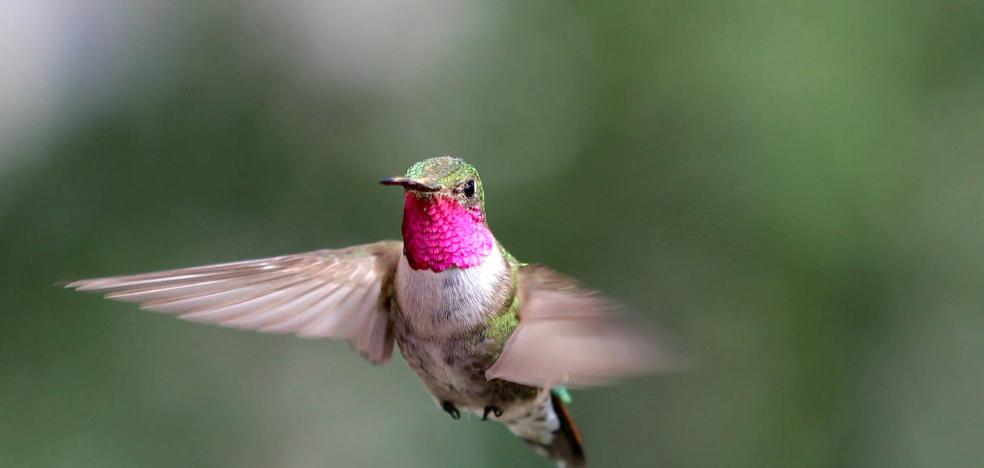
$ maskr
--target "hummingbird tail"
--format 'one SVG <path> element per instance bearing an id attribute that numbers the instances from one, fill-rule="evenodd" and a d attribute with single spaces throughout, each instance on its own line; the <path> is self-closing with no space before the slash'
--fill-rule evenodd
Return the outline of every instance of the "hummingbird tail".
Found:
<path id="1" fill-rule="evenodd" d="M 557 462 L 557 467 L 570 468 L 582 468 L 587 466 L 580 435 L 561 398 L 548 390 L 549 399 L 539 399 L 531 411 L 526 412 L 525 417 L 507 423 L 511 431 L 520 437 L 540 453 Z"/>
<path id="2" fill-rule="evenodd" d="M 547 449 L 553 459 L 558 460 L 558 466 L 567 467 L 586 467 L 586 460 L 583 449 L 580 433 L 560 397 L 551 391 L 551 405 L 560 423 L 560 427 L 555 435 L 554 440 Z"/>

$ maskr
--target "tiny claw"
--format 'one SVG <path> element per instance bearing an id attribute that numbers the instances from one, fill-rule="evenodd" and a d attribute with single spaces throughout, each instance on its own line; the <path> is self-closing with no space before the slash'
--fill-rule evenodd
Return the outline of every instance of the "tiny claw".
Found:
<path id="1" fill-rule="evenodd" d="M 484 410 L 482 420 L 486 421 L 490 412 L 497 418 L 502 416 L 503 412 L 499 407 L 492 405 L 484 407 Z"/>
<path id="2" fill-rule="evenodd" d="M 442 401 L 441 403 L 442 409 L 450 415 L 453 419 L 458 420 L 461 416 L 460 412 L 456 406 L 452 402 L 448 401 Z"/>

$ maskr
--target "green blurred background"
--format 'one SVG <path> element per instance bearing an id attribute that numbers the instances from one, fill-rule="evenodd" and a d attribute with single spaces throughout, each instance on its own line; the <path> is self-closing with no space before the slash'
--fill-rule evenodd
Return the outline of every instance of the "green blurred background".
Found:
<path id="1" fill-rule="evenodd" d="M 629 381 L 618 387 L 576 392 L 573 409 L 595 467 L 970 467 L 984 460 L 984 247 L 984 3 L 977 1 L 810 2 L 598 1 L 288 1 L 0 0 L 0 467 L 217 467 L 550 466 L 498 425 L 448 419 L 401 361 L 373 368 L 343 343 L 256 334 L 192 324 L 53 287 L 57 280 L 148 271 L 362 243 L 399 236 L 400 193 L 375 184 L 419 159 L 451 153 L 475 163 L 486 181 L 490 223 L 500 239 L 522 260 L 546 263 L 610 292 L 668 328 L 700 362 L 690 373 Z"/>

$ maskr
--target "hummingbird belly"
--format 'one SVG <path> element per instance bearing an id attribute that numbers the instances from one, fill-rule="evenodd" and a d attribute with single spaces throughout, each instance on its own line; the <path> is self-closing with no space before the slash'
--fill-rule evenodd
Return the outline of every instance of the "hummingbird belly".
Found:
<path id="1" fill-rule="evenodd" d="M 412 269 L 404 256 L 398 266 L 394 286 L 396 290 L 390 307 L 396 340 L 405 359 L 439 403 L 447 401 L 460 408 L 482 413 L 485 407 L 495 406 L 505 411 L 516 402 L 533 399 L 540 389 L 497 379 L 487 380 L 484 372 L 495 363 L 501 348 L 501 343 L 485 335 L 489 319 L 502 311 L 512 299 L 512 285 L 511 268 L 499 250 L 495 249 L 480 265 L 465 269 L 451 269 L 439 272 Z"/>
<path id="2" fill-rule="evenodd" d="M 493 340 L 482 337 L 467 337 L 438 340 L 419 339 L 408 335 L 397 326 L 396 339 L 404 358 L 439 403 L 447 401 L 464 410 L 468 410 L 481 415 L 486 407 L 493 406 L 507 412 L 514 406 L 531 400 L 539 394 L 541 389 L 497 379 L 487 380 L 484 371 L 493 364 L 496 357 L 496 344 Z"/>

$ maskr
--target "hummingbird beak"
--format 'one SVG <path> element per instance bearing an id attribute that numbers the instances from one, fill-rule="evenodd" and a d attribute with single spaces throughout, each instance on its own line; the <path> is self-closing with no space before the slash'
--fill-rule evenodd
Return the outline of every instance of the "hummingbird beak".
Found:
<path id="1" fill-rule="evenodd" d="M 421 179 L 413 179 L 405 177 L 391 177 L 380 180 L 380 184 L 392 186 L 403 186 L 405 189 L 420 192 L 427 192 L 427 193 L 440 191 L 443 188 L 439 185 L 432 184 L 425 180 Z"/>

